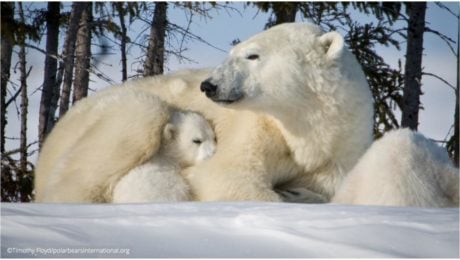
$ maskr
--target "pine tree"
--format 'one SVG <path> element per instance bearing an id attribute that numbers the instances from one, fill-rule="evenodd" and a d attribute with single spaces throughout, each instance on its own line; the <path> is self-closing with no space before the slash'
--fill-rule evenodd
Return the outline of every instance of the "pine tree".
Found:
<path id="1" fill-rule="evenodd" d="M 295 22 L 295 18 L 298 11 L 301 3 L 295 2 L 254 2 L 254 5 L 259 8 L 263 12 L 272 12 L 272 15 L 269 20 L 265 26 L 267 28 L 280 24 L 285 23 L 291 22 Z"/>
<path id="2" fill-rule="evenodd" d="M 6 112 L 7 114 L 6 107 L 7 87 L 10 76 L 10 72 L 11 62 L 14 44 L 14 32 L 15 28 L 14 13 L 14 2 L 2 2 L 1 5 L 1 100 L 0 102 L 1 106 L 0 110 L 1 116 L 0 125 L 1 123 L 1 141 L 0 150 L 3 155 L 5 151 L 5 136 L 6 138 L 5 128 L 7 123 Z"/>
<path id="3" fill-rule="evenodd" d="M 92 3 L 87 3 L 81 17 L 79 28 L 77 33 L 76 50 L 75 75 L 74 86 L 73 99 L 72 104 L 79 100 L 87 96 L 88 92 L 89 82 L 89 75 L 91 56 L 91 32 L 92 10 Z"/>
<path id="4" fill-rule="evenodd" d="M 150 38 L 147 50 L 146 59 L 144 65 L 144 76 L 151 76 L 155 75 L 162 74 L 164 69 L 165 45 L 165 40 L 167 21 L 167 7 L 168 3 L 164 2 L 157 2 L 155 5 L 153 21 L 152 22 L 150 34 Z"/>
<path id="5" fill-rule="evenodd" d="M 425 32 L 425 22 L 426 2 L 413 2 L 406 5 L 409 16 L 407 34 L 407 39 L 406 58 L 404 80 L 404 91 L 402 105 L 402 118 L 401 123 L 402 127 L 409 127 L 410 129 L 417 130 L 418 124 L 418 117 L 420 106 L 421 85 L 422 73 L 423 38 L 424 30 Z"/>
<path id="6" fill-rule="evenodd" d="M 60 65 L 58 74 L 57 79 L 57 85 L 59 86 L 63 78 L 62 92 L 60 96 L 59 111 L 59 117 L 62 117 L 67 111 L 69 107 L 69 103 L 73 78 L 74 60 L 75 50 L 75 46 L 79 24 L 82 14 L 86 7 L 88 3 L 84 2 L 73 2 L 72 7 L 71 13 L 70 15 L 68 28 L 64 44 L 63 53 L 63 60 Z"/>
<path id="7" fill-rule="evenodd" d="M 455 92 L 455 102 L 454 125 L 454 133 L 449 140 L 447 144 L 447 148 L 453 159 L 455 165 L 458 167 L 460 162 L 459 159 L 459 154 L 460 144 L 459 137 L 460 133 L 459 126 L 460 128 L 459 115 L 459 105 L 460 75 L 459 70 L 460 72 L 460 34 L 459 32 L 457 42 L 457 74 Z M 460 18 L 459 16 L 458 21 L 459 29 L 460 27 Z"/>
<path id="8" fill-rule="evenodd" d="M 57 108 L 51 109 L 52 105 L 53 96 L 59 93 L 56 89 L 57 62 L 58 50 L 59 30 L 60 8 L 60 2 L 48 2 L 48 9 L 46 15 L 47 30 L 46 45 L 46 54 L 45 61 L 44 80 L 40 104 L 39 121 L 39 141 L 40 147 L 49 131 L 50 132 L 54 125 L 54 113 Z"/>
<path id="9" fill-rule="evenodd" d="M 26 36 L 25 19 L 22 2 L 18 2 L 18 10 L 20 19 L 20 23 L 18 35 L 19 55 L 19 60 L 20 82 L 21 87 L 20 122 L 21 127 L 20 134 L 20 147 L 19 154 L 20 152 L 19 170 L 16 175 L 20 188 L 19 196 L 21 201 L 31 201 L 32 183 L 32 174 L 28 167 L 28 154 L 27 131 L 28 105 L 28 96 L 27 81 L 28 73 L 26 67 Z"/>
<path id="10" fill-rule="evenodd" d="M 121 60 L 122 66 L 122 81 L 126 81 L 127 79 L 127 58 L 126 51 L 127 35 L 127 31 L 124 16 L 125 18 L 126 12 L 124 5 L 124 2 L 116 2 L 115 4 L 114 2 L 114 7 L 117 11 L 119 18 L 120 25 L 121 29 L 120 42 Z"/>

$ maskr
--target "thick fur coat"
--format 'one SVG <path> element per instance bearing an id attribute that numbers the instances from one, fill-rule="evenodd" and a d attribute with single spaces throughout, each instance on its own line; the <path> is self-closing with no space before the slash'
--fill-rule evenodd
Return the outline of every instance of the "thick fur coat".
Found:
<path id="1" fill-rule="evenodd" d="M 348 51 L 341 35 L 335 32 L 324 33 L 317 26 L 306 24 L 282 24 L 256 35 L 234 47 L 225 61 L 214 70 L 193 70 L 128 82 L 124 86 L 102 92 L 80 103 L 61 120 L 46 141 L 37 168 L 37 201 L 94 201 L 105 196 L 115 182 L 130 170 L 140 165 L 157 150 L 160 144 L 151 136 L 159 135 L 160 126 L 168 120 L 167 109 L 155 104 L 157 97 L 172 107 L 199 112 L 213 124 L 218 141 L 216 153 L 208 160 L 184 170 L 195 201 L 241 200 L 282 201 L 282 197 L 276 191 L 304 190 L 305 202 L 328 202 L 340 188 L 345 178 L 372 143 L 372 98 L 364 73 L 354 56 Z M 48 192 L 50 197 L 44 198 L 45 189 L 71 192 L 66 194 Z M 385 173 L 404 176 L 403 168 Z M 410 190 L 416 190 L 418 183 L 410 181 Z M 144 96 L 129 98 L 135 93 L 144 93 Z M 110 99 L 120 100 L 109 104 L 103 100 Z M 152 114 L 160 114 L 159 119 L 152 120 Z M 380 201 L 375 199 L 375 204 L 393 204 Z M 104 109 L 96 109 L 101 103 Z M 74 185 L 80 181 L 86 185 Z"/>

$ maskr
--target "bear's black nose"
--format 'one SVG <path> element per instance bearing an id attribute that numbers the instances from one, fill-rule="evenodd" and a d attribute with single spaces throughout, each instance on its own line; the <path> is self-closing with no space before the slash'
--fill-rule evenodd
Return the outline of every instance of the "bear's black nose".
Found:
<path id="1" fill-rule="evenodd" d="M 201 84 L 200 88 L 202 92 L 205 92 L 206 96 L 209 97 L 214 97 L 216 95 L 217 91 L 217 85 L 212 84 L 209 79 L 206 80 L 201 83 Z"/>

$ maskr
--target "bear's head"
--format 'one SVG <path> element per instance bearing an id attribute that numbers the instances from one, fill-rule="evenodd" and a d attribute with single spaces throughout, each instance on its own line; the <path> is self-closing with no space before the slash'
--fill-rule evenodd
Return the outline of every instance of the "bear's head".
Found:
<path id="1" fill-rule="evenodd" d="M 355 58 L 345 47 L 343 37 L 337 32 L 323 33 L 319 27 L 315 25 L 298 23 L 291 23 L 276 26 L 256 35 L 234 47 L 225 61 L 212 72 L 210 77 L 201 83 L 201 90 L 212 100 L 221 104 L 225 104 L 231 108 L 239 108 L 271 113 L 279 113 L 283 111 L 292 114 L 292 107 L 313 108 L 318 109 L 333 96 L 334 102 L 343 97 L 340 88 L 353 88 L 349 93 L 363 92 L 370 97 L 367 83 L 361 68 Z"/>
<path id="2" fill-rule="evenodd" d="M 165 153 L 176 160 L 182 167 L 190 166 L 209 158 L 214 154 L 216 147 L 216 139 L 214 131 L 208 121 L 202 116 L 200 114 L 188 111 L 177 111 L 172 114 L 169 122 L 165 125 L 163 132 L 163 148 Z"/>

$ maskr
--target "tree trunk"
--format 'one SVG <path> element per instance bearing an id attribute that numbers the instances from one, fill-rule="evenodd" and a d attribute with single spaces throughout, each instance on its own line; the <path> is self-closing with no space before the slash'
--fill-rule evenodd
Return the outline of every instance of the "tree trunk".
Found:
<path id="1" fill-rule="evenodd" d="M 457 47 L 457 70 L 456 95 L 456 101 L 454 119 L 454 148 L 453 146 L 454 150 L 453 152 L 454 156 L 454 162 L 457 167 L 459 166 L 459 149 L 460 144 L 459 139 L 459 133 L 460 135 L 459 128 L 460 123 L 459 120 L 459 99 L 460 81 L 460 77 L 459 73 L 460 69 L 460 18 L 458 21 L 459 30 L 458 32 Z"/>
<path id="2" fill-rule="evenodd" d="M 426 2 L 412 2 L 407 4 L 409 17 L 407 38 L 406 57 L 403 94 L 402 111 L 402 119 L 401 123 L 402 127 L 409 127 L 410 129 L 417 130 L 418 124 L 418 118 L 420 103 L 422 69 L 423 37 L 425 26 L 425 22 Z"/>
<path id="3" fill-rule="evenodd" d="M 458 85 L 459 87 L 458 80 L 459 82 L 457 73 L 457 82 L 456 97 L 456 101 L 454 119 L 454 125 L 455 123 L 454 130 L 454 143 L 453 152 L 454 162 L 457 167 L 458 167 L 460 162 L 459 159 L 459 144 L 460 146 L 459 137 L 459 90 Z M 457 63 L 457 67 L 459 70 L 458 61 Z"/>
<path id="4" fill-rule="evenodd" d="M 143 75 L 146 76 L 158 75 L 163 73 L 165 50 L 164 43 L 165 45 L 165 38 L 167 22 L 167 2 L 157 2 L 155 6 L 153 19 L 151 27 L 149 44 L 147 50 L 147 56 L 144 65 L 144 71 Z"/>
<path id="5" fill-rule="evenodd" d="M 72 9 L 71 14 L 69 20 L 69 25 L 64 45 L 63 54 L 63 60 L 60 65 L 58 77 L 57 82 L 59 86 L 64 77 L 64 81 L 60 98 L 59 111 L 59 117 L 61 117 L 65 114 L 68 109 L 69 105 L 70 95 L 73 78 L 74 59 L 75 49 L 75 44 L 80 21 L 83 11 L 86 7 L 88 3 L 86 2 L 74 2 L 72 5 Z"/>
<path id="6" fill-rule="evenodd" d="M 56 110 L 54 109 L 50 109 L 52 105 L 53 96 L 55 93 L 57 69 L 57 61 L 59 30 L 60 8 L 60 2 L 48 2 L 48 8 L 46 16 L 47 26 L 46 51 L 44 76 L 44 80 L 40 104 L 39 121 L 39 144 L 40 148 L 46 136 L 50 132 L 54 125 L 54 114 L 49 113 Z"/>
<path id="7" fill-rule="evenodd" d="M 298 8 L 298 3 L 294 2 L 284 2 L 280 3 L 274 3 L 273 10 L 274 13 L 276 18 L 274 26 L 275 25 L 284 23 L 295 22 L 295 19 Z"/>
<path id="8" fill-rule="evenodd" d="M 18 9 L 21 23 L 18 34 L 18 43 L 20 48 L 19 53 L 19 65 L 20 77 L 21 93 L 20 116 L 21 116 L 20 123 L 21 128 L 20 133 L 20 168 L 22 173 L 27 172 L 27 114 L 28 106 L 27 83 L 26 61 L 25 40 L 25 20 L 22 6 L 22 2 L 18 2 Z"/>
<path id="9" fill-rule="evenodd" d="M 123 82 L 127 80 L 127 64 L 126 47 L 127 35 L 127 31 L 124 18 L 125 14 L 123 3 L 124 2 L 116 2 L 115 4 L 119 16 L 121 31 L 121 41 L 120 45 L 121 53 L 122 73 L 122 80 Z"/>
<path id="10" fill-rule="evenodd" d="M 6 135 L 5 130 L 7 122 L 7 117 L 6 119 L 7 112 L 6 107 L 7 87 L 10 76 L 10 72 L 11 62 L 14 44 L 14 37 L 12 28 L 14 24 L 14 2 L 2 2 L 1 5 L 1 95 L 0 106 L 1 117 L 0 121 L 1 127 L 1 139 L 0 150 L 3 155 L 5 151 L 5 139 Z"/>
<path id="11" fill-rule="evenodd" d="M 91 56 L 91 32 L 92 10 L 92 3 L 88 3 L 82 14 L 79 29 L 77 34 L 76 51 L 75 78 L 74 82 L 73 103 L 87 96 L 88 92 L 89 80 L 89 75 Z"/>

